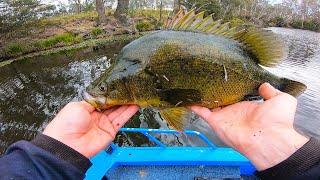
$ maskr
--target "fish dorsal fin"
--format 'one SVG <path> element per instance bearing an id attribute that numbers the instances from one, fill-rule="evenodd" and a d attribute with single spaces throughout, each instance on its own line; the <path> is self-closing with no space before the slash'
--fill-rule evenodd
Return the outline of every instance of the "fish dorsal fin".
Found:
<path id="1" fill-rule="evenodd" d="M 232 27 L 229 22 L 224 23 L 220 20 L 214 21 L 212 14 L 204 18 L 204 11 L 196 14 L 194 8 L 188 12 L 181 10 L 170 20 L 164 25 L 165 29 L 177 31 L 187 31 L 203 33 L 217 35 L 221 36 L 238 41 L 242 45 L 244 50 L 250 54 L 256 61 L 259 64 L 270 67 L 277 65 L 280 61 L 286 57 L 286 52 L 284 44 L 274 33 L 268 30 L 246 25 L 245 24 Z"/>
<path id="2" fill-rule="evenodd" d="M 282 40 L 278 37 L 272 32 L 267 30 L 254 28 L 250 28 L 245 31 L 246 32 L 242 32 L 239 34 L 234 34 L 233 38 L 243 44 L 248 52 L 250 52 L 256 59 L 258 63 L 265 66 L 272 67 L 280 63 L 279 62 L 286 57 L 286 53 L 285 46 Z"/>

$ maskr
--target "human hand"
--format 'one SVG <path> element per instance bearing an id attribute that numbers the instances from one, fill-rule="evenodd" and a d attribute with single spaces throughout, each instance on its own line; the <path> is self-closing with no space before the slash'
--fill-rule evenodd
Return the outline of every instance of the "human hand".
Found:
<path id="1" fill-rule="evenodd" d="M 271 167 L 283 161 L 293 154 L 298 149 L 304 145 L 308 140 L 308 138 L 304 137 L 294 130 L 293 123 L 297 104 L 297 100 L 288 94 L 281 92 L 273 87 L 269 83 L 265 83 L 259 87 L 259 94 L 266 100 L 263 103 L 259 102 L 255 102 L 243 101 L 223 108 L 219 108 L 211 110 L 207 108 L 198 106 L 190 106 L 191 109 L 205 120 L 206 120 L 221 139 L 221 140 L 247 157 L 255 166 L 257 170 L 261 171 Z"/>
<path id="2" fill-rule="evenodd" d="M 94 111 L 96 109 L 86 102 L 82 101 L 83 102 L 72 102 L 66 105 L 49 124 L 48 124 L 43 133 L 44 134 L 53 138 L 65 144 L 74 149 L 88 158 L 92 157 L 100 151 L 107 147 L 113 140 L 115 136 L 118 131 L 138 110 L 138 106 L 134 105 L 126 105 L 115 108 L 109 109 L 103 112 Z"/>

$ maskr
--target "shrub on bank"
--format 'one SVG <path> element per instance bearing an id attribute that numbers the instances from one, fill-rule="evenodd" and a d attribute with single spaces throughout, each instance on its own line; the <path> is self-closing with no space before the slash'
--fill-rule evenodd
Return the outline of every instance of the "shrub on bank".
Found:
<path id="1" fill-rule="evenodd" d="M 268 24 L 272 26 L 281 27 L 285 27 L 286 25 L 285 21 L 283 17 L 278 16 L 272 19 L 271 20 Z"/>
<path id="2" fill-rule="evenodd" d="M 24 52 L 25 50 L 25 48 L 23 44 L 17 43 L 11 43 L 13 44 L 8 44 L 4 49 L 4 53 L 9 55 L 13 55 L 17 54 L 18 55 Z"/>
<path id="3" fill-rule="evenodd" d="M 292 22 L 290 24 L 291 27 L 299 29 L 303 29 L 308 30 L 320 32 L 320 22 L 319 22 L 314 19 L 312 20 L 308 20 L 304 21 L 300 20 L 295 20 Z"/>
<path id="4" fill-rule="evenodd" d="M 58 45 L 58 44 L 65 45 L 69 45 L 81 42 L 82 41 L 81 37 L 77 36 L 74 35 L 69 33 L 64 33 L 66 34 L 62 34 L 51 37 L 47 39 L 41 40 L 35 42 L 34 45 L 37 49 L 42 50 L 50 47 L 54 47 Z"/>
<path id="5" fill-rule="evenodd" d="M 142 21 L 138 21 L 136 24 L 136 29 L 140 32 L 145 31 L 149 31 L 155 28 L 154 25 L 150 24 L 152 23 L 146 20 L 140 20 Z"/>
<path id="6" fill-rule="evenodd" d="M 100 28 L 95 28 L 91 30 L 91 35 L 93 36 L 97 36 L 103 33 L 103 30 Z"/>
<path id="7" fill-rule="evenodd" d="M 228 20 L 226 20 L 226 22 L 230 22 L 230 26 L 233 27 L 247 23 L 245 21 L 239 18 L 235 17 L 234 17 Z"/>
<path id="8" fill-rule="evenodd" d="M 17 57 L 17 56 L 33 52 L 51 49 L 56 47 L 67 46 L 65 45 L 70 45 L 82 42 L 82 37 L 73 35 L 74 34 L 66 33 L 65 34 L 55 35 L 55 36 L 33 42 L 26 42 L 24 41 L 12 43 L 6 45 L 1 49 L 0 54 L 1 58 L 0 59 L 5 59 L 11 57 Z"/>

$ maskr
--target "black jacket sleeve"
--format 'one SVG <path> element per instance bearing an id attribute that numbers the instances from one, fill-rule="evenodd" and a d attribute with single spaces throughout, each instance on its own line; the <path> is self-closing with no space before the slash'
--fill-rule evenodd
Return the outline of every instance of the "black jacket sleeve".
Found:
<path id="1" fill-rule="evenodd" d="M 311 138 L 306 144 L 299 149 L 286 160 L 270 168 L 260 172 L 256 172 L 256 174 L 260 179 L 273 180 L 281 179 L 282 180 L 320 180 L 320 141 L 313 138 Z"/>
<path id="2" fill-rule="evenodd" d="M 3 157 L 0 158 L 0 179 L 69 179 L 84 179 L 86 170 L 91 166 L 91 162 L 86 157 L 64 144 L 52 138 L 42 134 L 39 134 L 35 139 L 30 142 L 26 141 L 20 141 L 10 146 Z"/>

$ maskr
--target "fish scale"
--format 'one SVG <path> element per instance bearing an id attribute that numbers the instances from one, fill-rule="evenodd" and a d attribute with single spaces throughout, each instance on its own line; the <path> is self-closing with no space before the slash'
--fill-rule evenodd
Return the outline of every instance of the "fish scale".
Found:
<path id="1" fill-rule="evenodd" d="M 151 107 L 159 110 L 162 117 L 168 122 L 169 126 L 181 131 L 189 114 L 186 106 L 199 105 L 210 108 L 224 106 L 257 97 L 259 86 L 266 81 L 280 90 L 296 96 L 303 92 L 307 88 L 304 84 L 274 75 L 264 69 L 259 65 L 270 66 L 276 66 L 285 55 L 283 44 L 272 32 L 244 25 L 230 28 L 230 23 L 221 24 L 220 20 L 214 22 L 211 16 L 203 18 L 203 13 L 196 14 L 192 11 L 185 14 L 179 14 L 165 25 L 166 29 L 146 35 L 130 43 L 122 49 L 111 69 L 104 74 L 89 86 L 84 96 L 86 101 L 99 109 L 105 109 L 115 106 L 129 104 L 136 104 L 142 107 Z"/>

